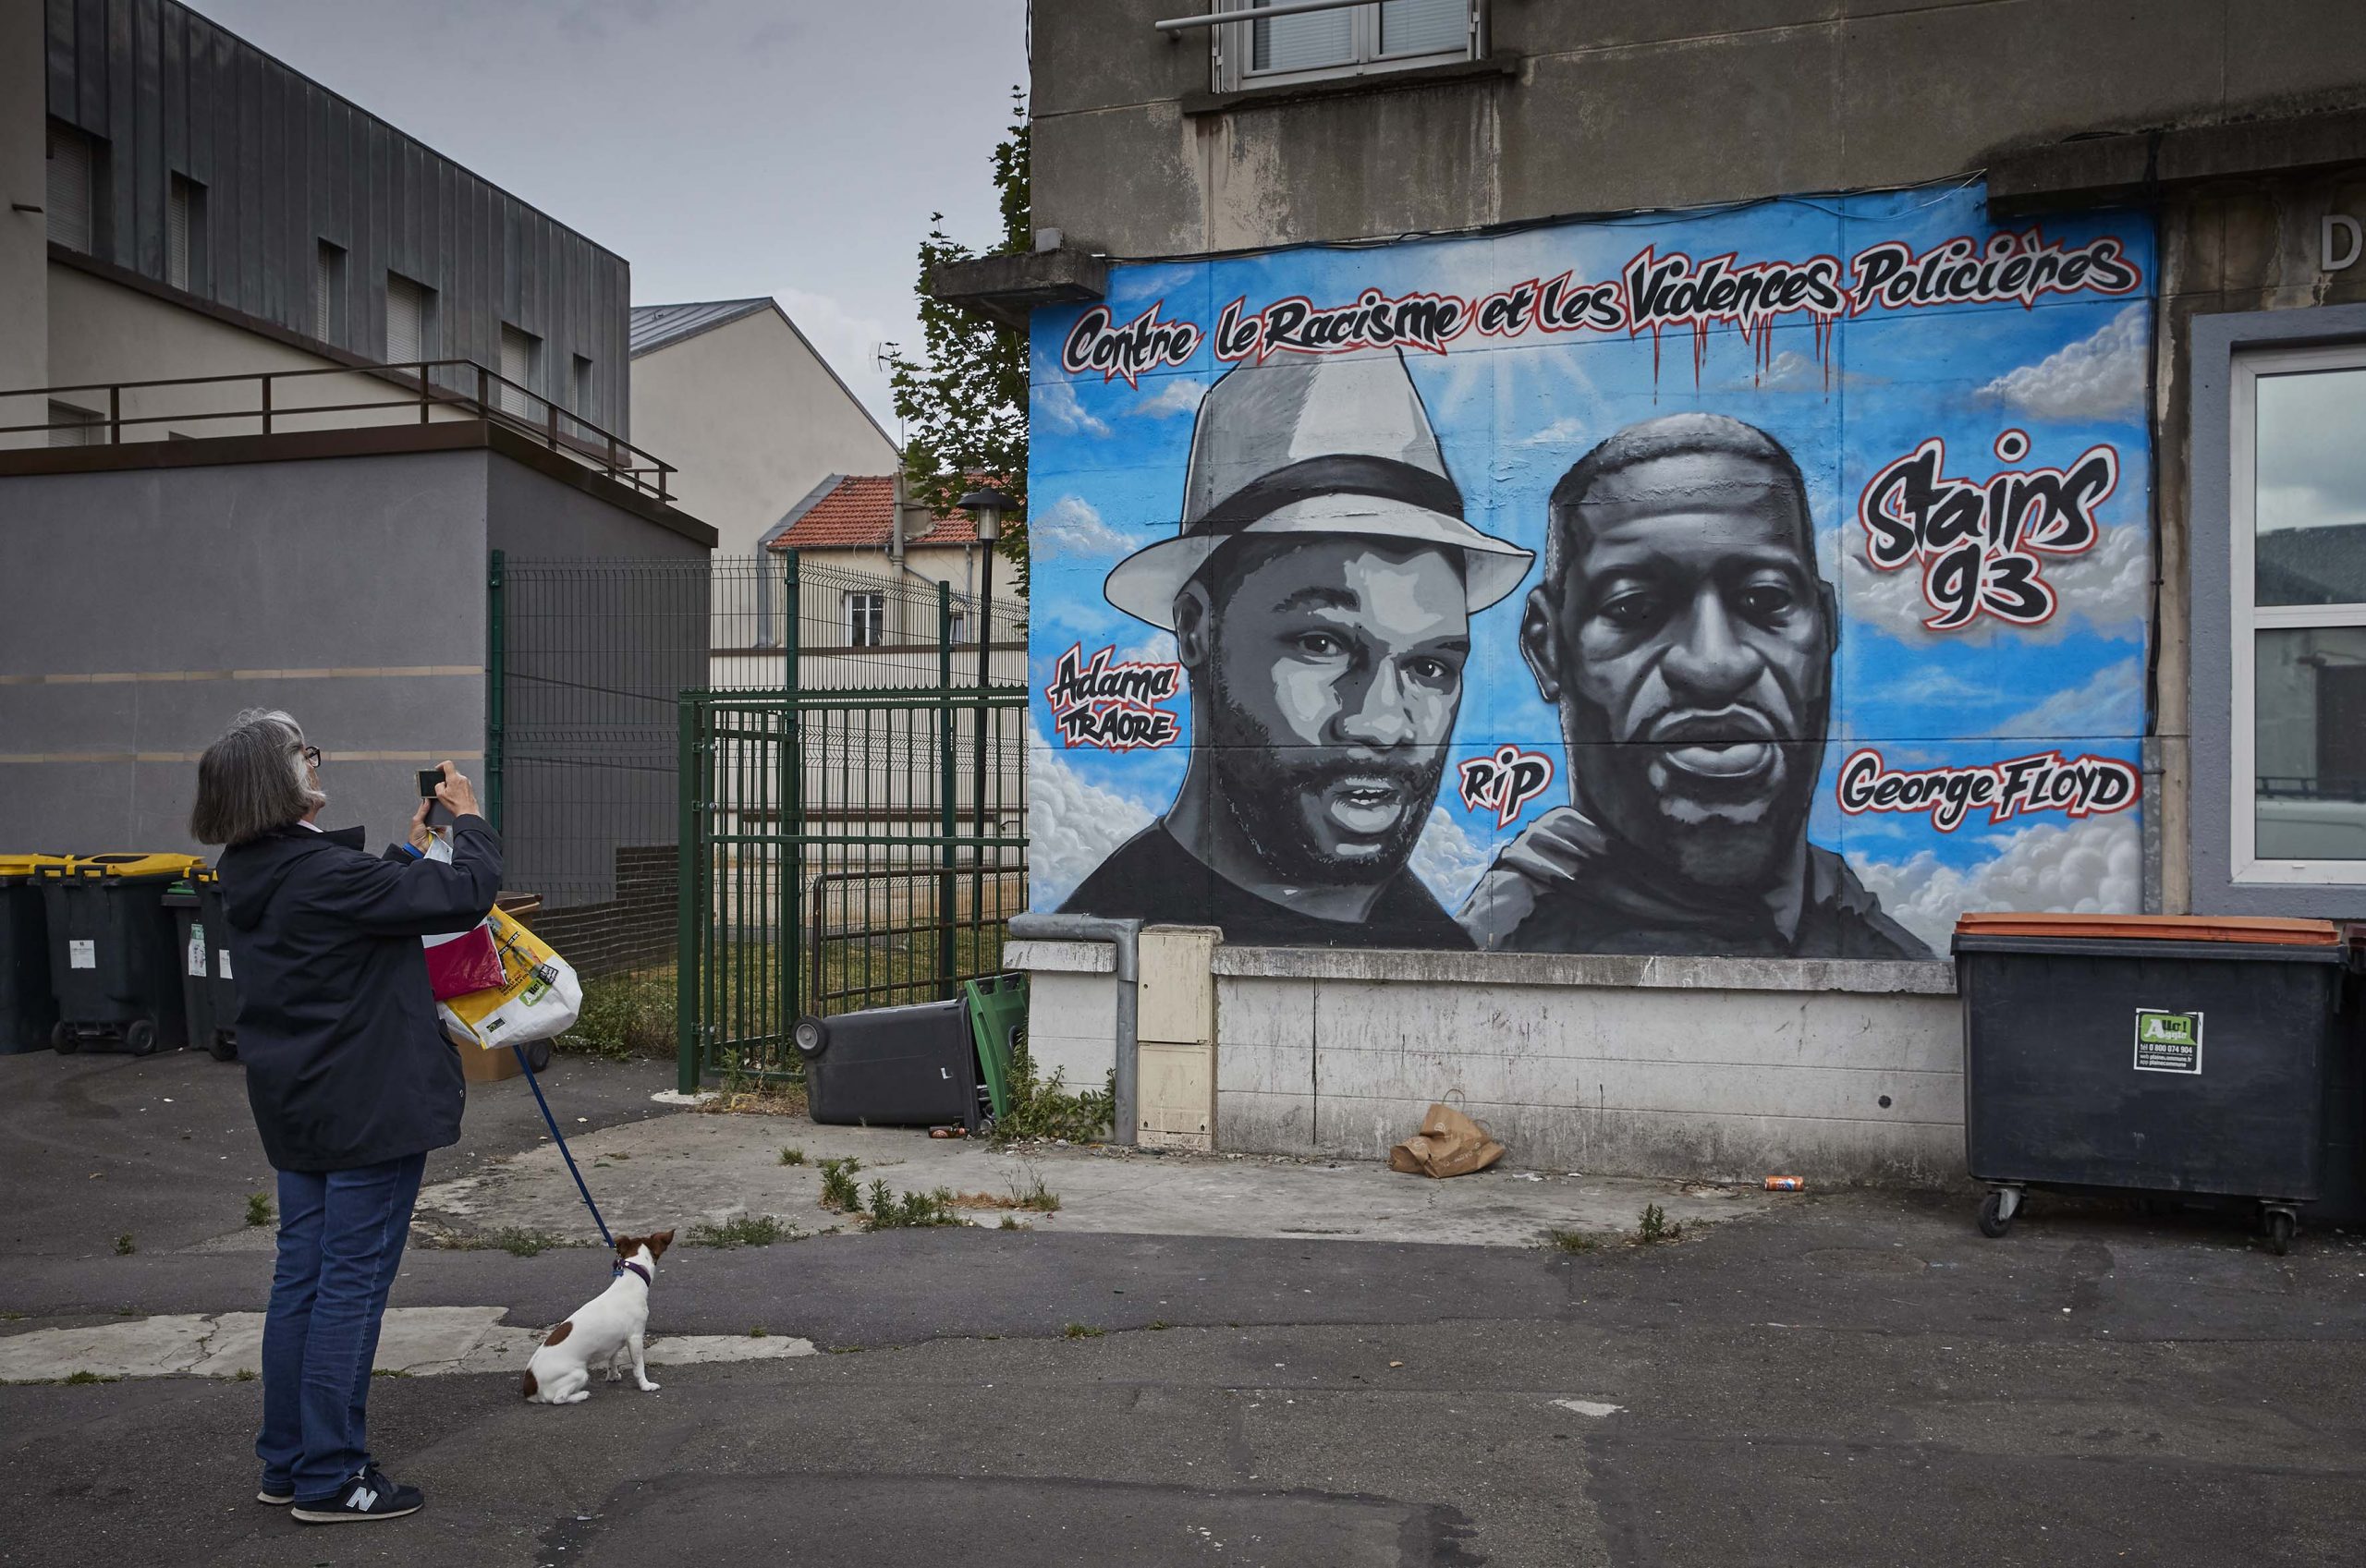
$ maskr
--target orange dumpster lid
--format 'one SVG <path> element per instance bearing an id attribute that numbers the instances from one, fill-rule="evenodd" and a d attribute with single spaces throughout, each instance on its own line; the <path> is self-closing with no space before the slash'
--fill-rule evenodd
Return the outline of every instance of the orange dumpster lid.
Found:
<path id="1" fill-rule="evenodd" d="M 1992 912 L 1965 914 L 1957 920 L 1956 931 L 1967 935 L 2236 942 L 2272 945 L 2336 946 L 2342 939 L 2336 923 L 2323 919 L 2217 916 L 2165 916 Z"/>

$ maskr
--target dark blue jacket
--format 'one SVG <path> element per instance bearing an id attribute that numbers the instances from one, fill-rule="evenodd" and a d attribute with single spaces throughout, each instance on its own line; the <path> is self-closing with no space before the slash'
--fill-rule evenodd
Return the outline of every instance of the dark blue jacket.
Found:
<path id="1" fill-rule="evenodd" d="M 469 930 L 493 907 L 502 874 L 500 843 L 482 819 L 467 815 L 453 823 L 451 863 L 419 858 L 399 846 L 382 858 L 366 854 L 360 828 L 319 833 L 295 823 L 227 849 L 218 863 L 239 1007 L 236 1031 L 251 1105 L 267 1157 L 274 1168 L 302 1173 L 348 1169 L 423 1152 L 457 1141 L 465 1094 L 460 1058 L 439 1027 L 420 937 Z"/>

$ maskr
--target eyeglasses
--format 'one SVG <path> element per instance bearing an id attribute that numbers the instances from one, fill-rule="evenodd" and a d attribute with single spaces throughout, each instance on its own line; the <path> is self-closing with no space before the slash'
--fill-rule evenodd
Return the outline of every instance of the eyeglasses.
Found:
<path id="1" fill-rule="evenodd" d="M 317 747 L 307 745 L 300 748 L 300 757 L 310 766 L 317 770 L 324 762 L 324 754 Z"/>

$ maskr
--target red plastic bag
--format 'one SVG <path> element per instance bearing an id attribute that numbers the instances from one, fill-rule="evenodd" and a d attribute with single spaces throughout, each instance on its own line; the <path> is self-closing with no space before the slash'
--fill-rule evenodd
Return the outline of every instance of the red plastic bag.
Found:
<path id="1" fill-rule="evenodd" d="M 465 934 L 426 946 L 425 954 L 433 997 L 439 1002 L 482 991 L 501 988 L 507 983 L 494 934 L 489 927 L 482 924 Z"/>

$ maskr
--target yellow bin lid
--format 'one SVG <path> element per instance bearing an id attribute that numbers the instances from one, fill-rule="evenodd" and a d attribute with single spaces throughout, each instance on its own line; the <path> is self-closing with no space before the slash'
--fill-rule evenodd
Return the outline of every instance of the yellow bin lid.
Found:
<path id="1" fill-rule="evenodd" d="M 144 880 L 153 878 L 180 879 L 203 863 L 201 857 L 183 854 L 124 852 L 76 857 L 68 873 L 79 878 L 117 878 Z"/>
<path id="2" fill-rule="evenodd" d="M 35 876 L 43 866 L 55 866 L 62 869 L 71 864 L 71 857 L 33 853 L 0 853 L 0 878 L 28 878 Z"/>

